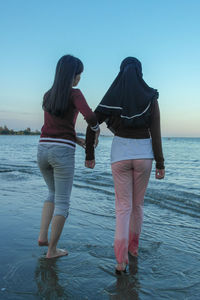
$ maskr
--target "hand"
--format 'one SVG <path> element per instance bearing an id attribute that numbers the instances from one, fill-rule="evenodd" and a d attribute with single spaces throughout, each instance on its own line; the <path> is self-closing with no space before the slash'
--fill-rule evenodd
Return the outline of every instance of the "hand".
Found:
<path id="1" fill-rule="evenodd" d="M 98 137 L 99 139 L 100 131 L 100 127 L 96 133 L 95 132 L 95 137 L 94 148 L 96 148 L 98 144 L 99 140 Z"/>
<path id="2" fill-rule="evenodd" d="M 76 138 L 76 142 L 77 144 L 85 149 L 86 148 L 85 139 L 77 137 Z"/>
<path id="3" fill-rule="evenodd" d="M 156 169 L 156 171 L 155 178 L 158 179 L 163 179 L 165 175 L 165 169 Z"/>
<path id="4" fill-rule="evenodd" d="M 93 169 L 95 166 L 95 160 L 86 160 L 85 163 L 85 167 Z"/>

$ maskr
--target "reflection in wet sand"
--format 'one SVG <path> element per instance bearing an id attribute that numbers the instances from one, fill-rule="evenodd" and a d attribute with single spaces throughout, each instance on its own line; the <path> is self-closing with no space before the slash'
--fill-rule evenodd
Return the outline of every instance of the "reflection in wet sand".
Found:
<path id="1" fill-rule="evenodd" d="M 134 257 L 129 257 L 129 267 L 127 271 L 127 273 L 120 275 L 116 275 L 117 278 L 115 282 L 110 286 L 106 289 L 106 290 L 110 297 L 110 299 L 115 299 L 138 300 L 139 296 L 140 286 L 138 278 L 138 259 Z"/>
<path id="2" fill-rule="evenodd" d="M 65 291 L 64 289 L 59 282 L 59 276 L 58 278 L 59 271 L 57 265 L 57 260 L 55 259 L 51 259 L 47 260 L 47 259 L 42 257 L 38 259 L 38 263 L 35 270 L 35 280 L 37 285 L 38 291 L 38 296 L 42 297 L 42 299 L 63 299 L 63 297 L 65 297 L 64 299 L 67 299 L 67 296 L 65 295 Z"/>

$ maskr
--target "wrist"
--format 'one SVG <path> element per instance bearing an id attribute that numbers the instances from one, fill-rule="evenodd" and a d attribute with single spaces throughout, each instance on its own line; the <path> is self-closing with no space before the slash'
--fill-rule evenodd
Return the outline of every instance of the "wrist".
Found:
<path id="1" fill-rule="evenodd" d="M 87 154 L 85 158 L 85 160 L 89 161 L 90 160 L 94 160 L 95 158 L 95 156 L 91 154 Z"/>

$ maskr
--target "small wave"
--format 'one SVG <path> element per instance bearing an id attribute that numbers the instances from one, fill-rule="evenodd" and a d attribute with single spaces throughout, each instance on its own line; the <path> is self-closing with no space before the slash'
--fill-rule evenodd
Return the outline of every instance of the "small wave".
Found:
<path id="1" fill-rule="evenodd" d="M 82 185 L 75 183 L 72 185 L 77 188 L 83 189 L 92 190 L 96 192 L 102 193 L 108 195 L 112 195 L 112 196 L 114 195 L 114 191 L 109 191 L 106 189 L 107 190 L 98 187 L 95 185 Z"/>
<path id="2" fill-rule="evenodd" d="M 39 169 L 35 166 L 18 165 L 8 165 L 4 164 L 3 166 L 1 163 L 0 169 L 0 173 L 11 173 L 11 174 L 16 176 L 16 180 L 17 180 L 17 176 L 23 174 L 38 175 L 39 173 Z"/>
<path id="3" fill-rule="evenodd" d="M 94 212 L 90 210 L 90 211 L 82 209 L 76 207 L 75 209 L 75 207 L 71 207 L 72 210 L 77 210 L 85 213 L 91 215 L 110 218 L 115 218 L 115 216 L 110 214 L 110 215 L 103 213 L 105 212 L 101 213 Z"/>
<path id="4" fill-rule="evenodd" d="M 7 164 L 3 164 L 1 162 L 0 167 L 0 168 L 3 167 L 7 167 L 20 168 L 18 167 L 26 168 L 30 168 L 30 165 L 16 164 L 9 164 L 11 163 Z"/>
<path id="5" fill-rule="evenodd" d="M 199 230 L 200 228 L 200 227 L 196 227 L 188 225 L 180 224 L 175 223 L 175 224 L 163 222 L 163 221 L 161 222 L 153 222 L 153 225 L 158 225 L 170 227 L 178 227 L 190 229 Z M 152 221 L 145 220 L 146 225 L 147 224 L 151 224 L 152 226 Z"/>
<path id="6" fill-rule="evenodd" d="M 0 173 L 4 173 L 13 172 L 15 170 L 11 169 L 7 169 L 1 170 L 0 168 Z"/>
<path id="7" fill-rule="evenodd" d="M 168 200 L 163 197 L 162 196 L 163 200 L 162 202 L 161 198 L 152 198 L 147 196 L 146 199 L 147 202 L 158 205 L 160 207 L 165 208 L 169 210 L 176 211 L 174 212 L 180 213 L 186 215 L 188 215 L 192 217 L 196 217 L 200 218 L 200 210 L 197 211 L 196 209 L 189 206 L 189 205 L 186 207 L 180 205 L 176 205 L 178 204 L 174 202 L 176 201 L 169 201 L 169 198 Z"/>
<path id="8" fill-rule="evenodd" d="M 33 176 L 36 177 L 40 176 L 39 172 L 35 171 L 31 171 L 17 170 L 13 170 L 6 172 L 7 171 L 1 172 L 0 173 L 1 181 L 6 181 L 10 182 L 13 181 L 17 182 L 31 180 L 29 179 Z"/>

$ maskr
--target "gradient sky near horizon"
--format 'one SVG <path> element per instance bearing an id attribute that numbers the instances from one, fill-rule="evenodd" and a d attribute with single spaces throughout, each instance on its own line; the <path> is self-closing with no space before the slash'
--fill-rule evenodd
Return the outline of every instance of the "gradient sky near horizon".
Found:
<path id="1" fill-rule="evenodd" d="M 50 88 L 52 84 L 57 61 L 63 54 L 73 54 L 82 60 L 85 68 L 79 86 L 92 109 L 95 108 L 118 73 L 121 61 L 128 56 L 135 56 L 142 62 L 144 79 L 150 86 L 158 89 L 162 131 L 162 136 L 192 136 L 200 137 L 200 16 L 200 0 L 143 0 L 139 1 L 129 0 L 125 1 L 111 0 L 92 1 L 45 0 L 41 1 L 35 0 L 0 0 L 0 29 L 1 33 L 0 60 L 0 126 L 6 125 L 10 128 L 18 130 L 29 127 L 33 130 L 40 129 L 43 123 L 43 112 L 41 108 L 43 93 Z M 79 118 L 77 124 L 77 130 L 83 132 L 85 128 L 84 120 Z"/>

